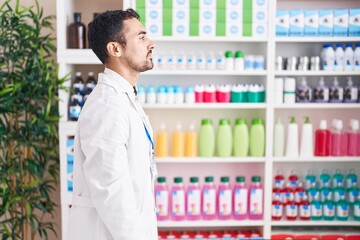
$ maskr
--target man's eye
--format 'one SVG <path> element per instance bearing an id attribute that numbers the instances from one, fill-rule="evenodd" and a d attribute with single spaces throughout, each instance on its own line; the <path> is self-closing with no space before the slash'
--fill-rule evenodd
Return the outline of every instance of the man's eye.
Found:
<path id="1" fill-rule="evenodd" d="M 142 35 L 144 36 L 141 36 L 140 40 L 141 38 L 141 40 L 145 40 L 145 35 Z"/>

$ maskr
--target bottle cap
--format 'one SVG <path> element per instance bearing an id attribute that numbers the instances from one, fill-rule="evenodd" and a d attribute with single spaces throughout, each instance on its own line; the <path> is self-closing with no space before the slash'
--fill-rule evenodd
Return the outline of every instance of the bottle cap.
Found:
<path id="1" fill-rule="evenodd" d="M 311 124 L 310 118 L 307 116 L 305 118 L 305 122 L 303 123 L 307 124 Z"/>
<path id="2" fill-rule="evenodd" d="M 243 52 L 241 51 L 236 51 L 235 56 L 235 58 L 243 58 L 244 56 L 243 57 Z"/>
<path id="3" fill-rule="evenodd" d="M 166 182 L 166 178 L 164 177 L 158 177 L 157 180 L 158 183 L 165 183 Z"/>
<path id="4" fill-rule="evenodd" d="M 224 183 L 228 183 L 229 181 L 229 177 L 221 177 L 221 182 Z"/>
<path id="5" fill-rule="evenodd" d="M 82 75 L 82 73 L 81 72 L 77 72 L 75 73 L 76 77 L 81 77 Z"/>
<path id="6" fill-rule="evenodd" d="M 261 118 L 254 118 L 252 121 L 252 125 L 260 124 L 261 126 L 263 123 L 263 122 Z"/>
<path id="7" fill-rule="evenodd" d="M 176 93 L 182 93 L 183 92 L 183 88 L 180 86 L 175 86 L 174 91 Z"/>
<path id="8" fill-rule="evenodd" d="M 210 119 L 202 119 L 201 124 L 202 125 L 212 125 L 212 120 Z"/>
<path id="9" fill-rule="evenodd" d="M 351 129 L 355 131 L 358 131 L 359 129 L 359 120 L 353 119 L 351 121 Z"/>
<path id="10" fill-rule="evenodd" d="M 177 122 L 176 125 L 176 129 L 177 131 L 181 131 L 182 130 L 182 126 L 180 122 Z"/>
<path id="11" fill-rule="evenodd" d="M 148 93 L 155 93 L 155 87 L 152 85 L 150 85 L 147 90 Z"/>
<path id="12" fill-rule="evenodd" d="M 242 183 L 240 182 L 245 182 L 245 177 L 243 176 L 237 176 L 236 178 L 236 182 Z"/>
<path id="13" fill-rule="evenodd" d="M 190 177 L 190 182 L 193 183 L 198 183 L 198 177 Z"/>
<path id="14" fill-rule="evenodd" d="M 321 120 L 320 123 L 320 129 L 322 130 L 326 130 L 327 128 L 327 121 L 325 120 Z"/>
<path id="15" fill-rule="evenodd" d="M 291 116 L 290 119 L 290 124 L 296 124 L 296 120 L 294 116 Z"/>
<path id="16" fill-rule="evenodd" d="M 337 47 L 341 47 L 342 49 L 342 43 L 337 43 L 336 45 Z"/>
<path id="17" fill-rule="evenodd" d="M 260 182 L 261 181 L 261 177 L 259 176 L 253 176 L 252 178 L 252 182 Z"/>
<path id="18" fill-rule="evenodd" d="M 325 84 L 324 78 L 322 76 L 319 81 L 319 86 L 324 86 Z"/>
<path id="19" fill-rule="evenodd" d="M 225 53 L 225 57 L 228 58 L 233 58 L 233 53 L 230 51 L 226 51 Z"/>
<path id="20" fill-rule="evenodd" d="M 352 78 L 350 77 L 348 77 L 347 85 L 350 87 L 353 85 Z"/>
<path id="21" fill-rule="evenodd" d="M 174 93 L 174 91 L 175 91 L 173 86 L 167 86 L 169 87 L 165 87 L 167 93 Z"/>
<path id="22" fill-rule="evenodd" d="M 341 120 L 340 120 L 336 121 L 335 129 L 336 128 L 338 130 L 342 130 L 343 128 L 343 121 Z"/>
<path id="23" fill-rule="evenodd" d="M 182 181 L 182 177 L 175 177 L 174 180 L 175 183 L 182 183 L 183 179 Z"/>
<path id="24" fill-rule="evenodd" d="M 195 124 L 193 123 L 192 122 L 189 126 L 189 130 L 192 131 L 196 130 L 195 129 Z"/>
<path id="25" fill-rule="evenodd" d="M 187 86 L 186 91 L 186 93 L 194 93 L 194 88 L 191 86 Z"/>
<path id="26" fill-rule="evenodd" d="M 158 86 L 157 92 L 160 93 L 166 93 L 167 92 L 167 88 L 164 86 L 160 86 L 159 88 Z"/>
<path id="27" fill-rule="evenodd" d="M 145 93 L 145 87 L 143 85 L 139 85 L 137 89 L 137 92 L 140 93 Z"/>
<path id="28" fill-rule="evenodd" d="M 94 76 L 94 72 L 88 72 L 88 76 Z"/>
<path id="29" fill-rule="evenodd" d="M 282 124 L 281 118 L 278 118 L 276 123 L 277 125 Z"/>
<path id="30" fill-rule="evenodd" d="M 213 182 L 213 178 L 214 179 L 212 176 L 208 176 L 206 177 L 205 178 L 205 182 Z"/>
<path id="31" fill-rule="evenodd" d="M 219 125 L 230 125 L 230 120 L 228 119 L 220 119 L 219 121 Z"/>
<path id="32" fill-rule="evenodd" d="M 347 42 L 346 47 L 348 47 L 352 48 L 352 43 L 348 43 Z"/>
<path id="33" fill-rule="evenodd" d="M 243 124 L 247 125 L 247 120 L 244 118 L 239 118 L 235 120 L 235 125 L 239 125 Z"/>

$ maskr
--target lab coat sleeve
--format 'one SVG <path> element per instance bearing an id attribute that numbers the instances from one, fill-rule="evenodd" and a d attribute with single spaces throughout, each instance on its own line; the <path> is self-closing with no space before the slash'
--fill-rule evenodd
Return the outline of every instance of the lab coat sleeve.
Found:
<path id="1" fill-rule="evenodd" d="M 85 156 L 85 161 L 83 165 L 84 174 L 90 190 L 92 202 L 101 219 L 112 235 L 115 240 L 133 240 L 146 239 L 145 233 L 136 200 L 129 168 L 126 148 L 129 135 L 129 127 L 130 121 L 122 106 L 118 103 L 120 99 L 113 99 L 106 103 L 99 101 L 92 103 L 94 105 L 89 107 L 80 120 L 80 137 L 81 149 Z"/>

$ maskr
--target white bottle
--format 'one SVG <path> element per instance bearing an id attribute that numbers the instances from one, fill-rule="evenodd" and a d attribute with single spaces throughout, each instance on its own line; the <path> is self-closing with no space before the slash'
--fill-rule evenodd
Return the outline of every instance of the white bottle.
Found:
<path id="1" fill-rule="evenodd" d="M 194 52 L 190 52 L 188 56 L 187 57 L 187 64 L 186 68 L 189 70 L 196 70 L 197 66 L 197 61 L 196 56 Z"/>
<path id="2" fill-rule="evenodd" d="M 223 52 L 221 51 L 217 53 L 216 58 L 216 69 L 219 70 L 225 70 L 225 56 Z"/>
<path id="3" fill-rule="evenodd" d="M 284 87 L 284 79 L 282 78 L 275 78 L 275 85 L 274 83 L 275 87 L 275 104 L 283 104 L 283 95 L 284 89 L 283 91 Z"/>
<path id="4" fill-rule="evenodd" d="M 184 95 L 183 90 L 181 86 L 175 86 L 174 89 L 175 99 L 174 103 L 179 104 L 183 104 L 184 102 Z"/>
<path id="5" fill-rule="evenodd" d="M 187 66 L 187 60 L 186 56 L 184 52 L 180 52 L 177 56 L 176 61 L 176 66 L 177 70 L 185 70 Z"/>
<path id="6" fill-rule="evenodd" d="M 205 70 L 206 68 L 206 57 L 205 55 L 202 51 L 198 53 L 197 58 L 197 69 L 200 70 Z"/>
<path id="7" fill-rule="evenodd" d="M 193 87 L 192 86 L 188 86 L 186 89 L 185 96 L 185 103 L 190 104 L 195 103 L 195 91 Z"/>
<path id="8" fill-rule="evenodd" d="M 274 153 L 274 157 L 283 157 L 284 153 L 285 141 L 285 130 L 280 118 L 279 118 L 276 124 L 275 123 L 274 134 L 274 145 L 273 149 Z"/>
<path id="9" fill-rule="evenodd" d="M 244 59 L 243 52 L 241 51 L 236 51 L 235 55 L 234 70 L 237 71 L 243 71 L 244 69 Z"/>
<path id="10" fill-rule="evenodd" d="M 303 157 L 312 157 L 313 155 L 313 127 L 310 121 L 309 117 L 306 117 L 305 121 L 302 128 L 301 143 L 300 156 Z"/>
<path id="11" fill-rule="evenodd" d="M 176 69 L 176 58 L 174 52 L 170 52 L 166 57 L 166 61 L 165 62 L 166 64 L 165 69 L 167 70 L 171 70 Z"/>
<path id="12" fill-rule="evenodd" d="M 345 63 L 344 70 L 347 71 L 353 71 L 354 61 L 354 52 L 352 48 L 352 44 L 351 43 L 347 43 L 346 45 L 345 54 Z"/>
<path id="13" fill-rule="evenodd" d="M 334 68 L 335 71 L 344 71 L 344 51 L 341 43 L 338 43 L 335 51 L 335 55 Z"/>
<path id="14" fill-rule="evenodd" d="M 209 70 L 216 70 L 216 59 L 213 52 L 212 51 L 208 52 L 208 53 L 206 57 L 206 69 Z"/>
<path id="15" fill-rule="evenodd" d="M 284 103 L 287 104 L 291 104 L 295 103 L 296 97 L 296 82 L 295 78 L 290 78 L 286 77 L 284 83 Z"/>
<path id="16" fill-rule="evenodd" d="M 146 102 L 149 104 L 155 104 L 156 102 L 156 94 L 155 87 L 152 85 L 150 85 L 147 90 L 146 98 Z"/>
<path id="17" fill-rule="evenodd" d="M 286 153 L 286 157 L 290 157 L 294 158 L 298 157 L 299 153 L 298 133 L 298 125 L 296 122 L 295 117 L 291 117 L 290 123 L 289 123 L 288 127 L 287 136 Z"/>
<path id="18" fill-rule="evenodd" d="M 175 91 L 173 86 L 169 86 L 167 87 L 166 96 L 166 103 L 169 104 L 174 104 L 175 102 Z"/>
<path id="19" fill-rule="evenodd" d="M 234 71 L 234 60 L 233 53 L 230 51 L 226 51 L 225 56 L 225 67 L 226 71 Z"/>
<path id="20" fill-rule="evenodd" d="M 345 86 L 344 97 L 344 102 L 349 103 L 356 103 L 358 99 L 358 88 L 355 86 L 353 86 L 353 82 L 351 77 L 348 77 L 347 86 Z"/>
<path id="21" fill-rule="evenodd" d="M 162 70 L 166 69 L 166 63 L 164 57 L 165 56 L 164 52 L 160 52 L 159 54 L 155 55 L 154 61 L 153 59 L 155 69 Z"/>
<path id="22" fill-rule="evenodd" d="M 144 104 L 146 101 L 146 95 L 144 86 L 140 85 L 139 85 L 137 89 L 137 96 L 140 101 L 141 104 Z"/>
<path id="23" fill-rule="evenodd" d="M 323 57 L 323 70 L 326 71 L 333 71 L 334 69 L 334 63 L 335 53 L 331 44 L 328 44 L 324 52 Z"/>
<path id="24" fill-rule="evenodd" d="M 264 70 L 265 68 L 265 57 L 262 55 L 256 55 L 254 58 L 254 70 Z"/>
<path id="25" fill-rule="evenodd" d="M 157 103 L 160 104 L 165 104 L 167 101 L 167 93 L 166 86 L 160 86 L 159 88 L 158 86 L 156 98 L 157 99 Z"/>
<path id="26" fill-rule="evenodd" d="M 356 47 L 354 53 L 354 71 L 355 71 L 359 72 L 360 70 L 360 43 L 356 43 Z"/>
<path id="27" fill-rule="evenodd" d="M 244 69 L 247 70 L 254 70 L 254 65 L 255 59 L 254 55 L 247 55 L 245 58 Z"/>

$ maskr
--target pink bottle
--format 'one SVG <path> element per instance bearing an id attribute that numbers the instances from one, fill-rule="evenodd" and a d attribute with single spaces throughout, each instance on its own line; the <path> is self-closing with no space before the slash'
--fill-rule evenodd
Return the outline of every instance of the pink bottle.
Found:
<path id="1" fill-rule="evenodd" d="M 190 183 L 187 189 L 187 215 L 187 219 L 192 220 L 199 220 L 201 215 L 201 190 L 198 181 L 198 177 L 191 177 L 190 179 Z"/>
<path id="2" fill-rule="evenodd" d="M 212 177 L 205 177 L 205 183 L 203 187 L 202 195 L 201 199 L 202 205 L 202 218 L 205 220 L 212 220 L 216 218 L 216 188 L 214 182 L 214 178 Z"/>
<path id="3" fill-rule="evenodd" d="M 205 88 L 204 85 L 198 84 L 196 85 L 195 86 L 195 101 L 196 103 L 200 103 L 204 102 L 204 92 Z"/>
<path id="4" fill-rule="evenodd" d="M 211 103 L 216 102 L 216 89 L 215 85 L 211 84 L 209 84 L 205 86 L 204 95 L 204 99 L 203 97 L 204 102 Z"/>
<path id="5" fill-rule="evenodd" d="M 171 216 L 172 220 L 178 221 L 186 219 L 185 218 L 185 209 L 186 203 L 185 194 L 185 190 L 183 185 L 183 181 L 181 177 L 175 177 L 174 180 L 174 184 L 171 189 Z"/>
<path id="6" fill-rule="evenodd" d="M 350 122 L 350 129 L 348 132 L 348 150 L 347 155 L 350 156 L 360 156 L 360 150 L 358 149 L 360 145 L 360 143 L 357 141 L 360 141 L 359 122 L 358 120 L 352 119 Z"/>
<path id="7" fill-rule="evenodd" d="M 222 220 L 226 220 L 231 219 L 232 215 L 232 190 L 229 181 L 229 177 L 221 177 L 221 182 L 219 186 L 217 202 L 218 216 L 218 218 Z"/>
<path id="8" fill-rule="evenodd" d="M 346 146 L 348 145 L 347 142 L 348 142 L 347 135 L 343 130 L 343 124 L 342 120 L 336 120 L 334 124 L 334 128 L 331 132 L 331 156 L 346 156 L 347 154 L 348 147 Z"/>
<path id="9" fill-rule="evenodd" d="M 233 196 L 233 218 L 237 220 L 242 220 L 247 218 L 248 204 L 248 189 L 246 188 L 245 181 L 245 177 L 241 176 L 237 176 L 239 177 L 236 177 L 236 183 L 234 187 Z"/>
<path id="10" fill-rule="evenodd" d="M 157 218 L 159 221 L 163 221 L 168 219 L 169 215 L 169 192 L 166 183 L 166 178 L 164 177 L 158 177 L 157 179 L 157 183 L 155 187 L 155 200 L 157 211 Z"/>
<path id="11" fill-rule="evenodd" d="M 252 182 L 249 189 L 249 201 L 248 199 L 249 205 L 249 212 L 248 210 L 249 215 L 249 219 L 254 220 L 258 220 L 263 218 L 263 188 L 261 184 L 261 177 L 259 176 L 253 176 L 252 178 Z"/>

